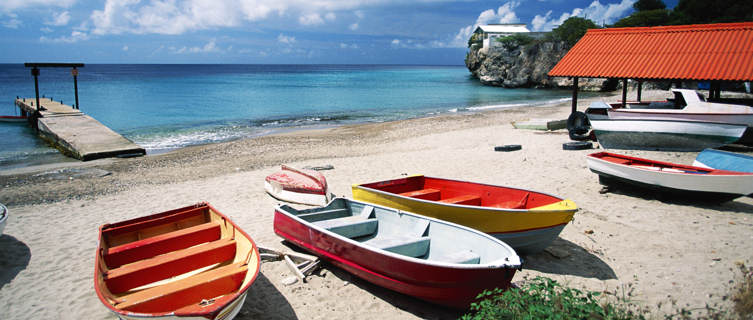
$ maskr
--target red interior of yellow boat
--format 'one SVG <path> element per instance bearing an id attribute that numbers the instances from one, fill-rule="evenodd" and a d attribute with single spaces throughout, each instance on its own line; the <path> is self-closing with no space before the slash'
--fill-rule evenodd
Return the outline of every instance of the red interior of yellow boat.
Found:
<path id="1" fill-rule="evenodd" d="M 154 314 L 174 312 L 178 314 L 204 314 L 213 312 L 236 297 L 242 288 L 247 288 L 258 273 L 258 253 L 251 239 L 206 203 L 128 221 L 103 226 L 101 230 L 97 266 L 97 288 L 100 295 L 115 311 Z"/>
<path id="2" fill-rule="evenodd" d="M 420 176 L 414 176 L 406 178 L 367 184 L 361 186 L 386 192 L 414 198 L 451 204 L 491 207 L 513 209 L 529 209 L 551 204 L 563 200 L 550 195 L 519 189 L 461 181 L 450 180 Z"/>

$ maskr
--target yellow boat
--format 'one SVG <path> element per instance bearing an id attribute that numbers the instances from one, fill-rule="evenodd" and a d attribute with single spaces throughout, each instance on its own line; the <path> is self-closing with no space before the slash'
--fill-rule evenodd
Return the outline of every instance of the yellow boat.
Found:
<path id="1" fill-rule="evenodd" d="M 453 222 L 482 231 L 498 238 L 509 244 L 520 254 L 529 254 L 541 251 L 549 245 L 572 219 L 577 207 L 573 201 L 547 194 L 528 190 L 462 181 L 428 177 L 418 175 L 398 179 L 355 185 L 351 186 L 354 199 Z"/>

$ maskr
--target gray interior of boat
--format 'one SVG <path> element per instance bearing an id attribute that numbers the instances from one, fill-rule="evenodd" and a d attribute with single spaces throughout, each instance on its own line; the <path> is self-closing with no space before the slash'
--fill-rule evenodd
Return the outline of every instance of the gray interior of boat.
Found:
<path id="1" fill-rule="evenodd" d="M 342 198 L 336 198 L 325 207 L 298 210 L 286 205 L 281 206 L 280 209 L 321 228 L 369 246 L 402 255 L 439 263 L 460 264 L 510 264 L 519 265 L 519 259 L 513 249 L 482 234 L 441 221 L 360 202 Z"/>

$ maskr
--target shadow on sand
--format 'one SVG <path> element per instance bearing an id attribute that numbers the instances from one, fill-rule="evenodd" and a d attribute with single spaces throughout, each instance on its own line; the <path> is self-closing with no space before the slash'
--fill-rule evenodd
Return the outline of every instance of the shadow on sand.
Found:
<path id="1" fill-rule="evenodd" d="M 264 274 L 260 272 L 255 281 L 250 288 L 244 304 L 239 313 L 234 319 L 239 319 L 243 320 L 248 319 L 299 319 L 292 307 L 287 300 L 277 289 Z"/>
<path id="2" fill-rule="evenodd" d="M 378 298 L 402 310 L 410 313 L 421 319 L 457 319 L 468 311 L 449 308 L 434 304 L 397 292 L 381 287 L 359 278 L 338 267 L 328 263 L 326 263 L 322 266 L 342 281 L 346 281 L 368 292 Z"/>
<path id="3" fill-rule="evenodd" d="M 568 275 L 591 278 L 596 278 L 600 280 L 616 279 L 617 277 L 612 268 L 599 258 L 576 244 L 558 237 L 552 243 L 548 248 L 541 252 L 531 255 L 524 256 L 523 269 L 530 269 L 545 273 Z"/>
<path id="4" fill-rule="evenodd" d="M 608 186 L 604 186 L 607 192 L 627 196 L 645 199 L 646 200 L 656 200 L 664 203 L 678 205 L 691 206 L 705 209 L 720 210 L 727 212 L 731 212 L 753 214 L 753 205 L 739 201 L 740 198 L 729 201 L 722 202 L 716 201 L 694 199 L 675 194 L 665 193 L 659 191 L 636 187 L 631 185 L 619 184 L 610 183 Z"/>
<path id="5" fill-rule="evenodd" d="M 30 248 L 24 243 L 9 235 L 5 234 L 0 236 L 0 272 L 0 289 L 15 278 L 18 273 L 26 268 L 29 263 L 31 255 Z"/>

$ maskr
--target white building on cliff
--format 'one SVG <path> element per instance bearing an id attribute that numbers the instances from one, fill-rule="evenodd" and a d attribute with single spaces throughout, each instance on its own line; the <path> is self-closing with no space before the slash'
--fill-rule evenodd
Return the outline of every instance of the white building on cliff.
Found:
<path id="1" fill-rule="evenodd" d="M 493 41 L 498 38 L 509 36 L 516 33 L 530 33 L 525 24 L 490 24 L 488 25 L 480 25 L 475 29 L 474 34 L 480 34 L 483 39 L 483 44 L 482 48 L 489 48 L 498 45 L 498 41 Z"/>

